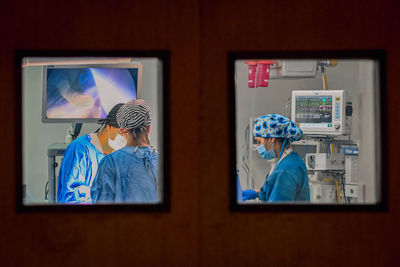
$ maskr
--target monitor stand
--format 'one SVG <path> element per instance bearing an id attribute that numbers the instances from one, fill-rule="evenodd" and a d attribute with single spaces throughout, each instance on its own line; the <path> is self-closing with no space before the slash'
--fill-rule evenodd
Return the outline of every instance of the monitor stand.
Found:
<path id="1" fill-rule="evenodd" d="M 72 123 L 71 127 L 67 130 L 67 133 L 65 137 L 65 143 L 68 144 L 75 140 L 77 136 L 78 136 L 80 132 L 82 127 L 82 123 Z"/>

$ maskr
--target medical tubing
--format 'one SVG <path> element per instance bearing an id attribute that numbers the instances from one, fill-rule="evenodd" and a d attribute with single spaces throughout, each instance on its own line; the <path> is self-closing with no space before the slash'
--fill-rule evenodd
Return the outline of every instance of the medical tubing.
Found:
<path id="1" fill-rule="evenodd" d="M 290 116 L 289 112 L 288 111 L 289 108 L 291 103 L 291 98 L 290 96 L 286 104 L 285 105 L 283 112 L 283 115 L 289 118 Z"/>
<path id="2" fill-rule="evenodd" d="M 248 153 L 251 153 L 251 151 L 249 148 L 249 136 L 250 132 L 248 131 L 249 127 L 249 125 L 248 125 L 245 130 L 245 134 L 244 139 L 245 139 L 244 152 L 243 150 L 244 155 L 242 157 L 242 163 L 241 165 L 244 170 L 246 173 L 246 179 L 247 185 L 245 186 L 248 186 L 249 180 L 249 171 L 250 170 L 246 169 L 246 162 L 249 157 Z"/>
<path id="3" fill-rule="evenodd" d="M 252 110 L 252 119 L 254 115 L 255 103 L 255 86 L 253 89 L 253 95 Z"/>
<path id="4" fill-rule="evenodd" d="M 330 144 L 330 139 L 328 139 L 328 144 L 326 150 L 326 157 L 329 158 L 331 154 L 330 146 L 331 142 Z"/>
<path id="5" fill-rule="evenodd" d="M 250 164 L 249 179 L 251 179 L 247 181 L 249 187 L 250 184 L 251 185 L 255 184 L 251 181 L 253 180 L 252 173 L 252 144 L 249 148 L 250 158 Z M 248 127 L 252 126 L 251 127 L 250 129 L 249 127 L 249 131 L 252 131 L 253 126 L 254 122 L 254 118 L 255 100 L 255 91 L 256 85 L 253 89 L 253 98 L 252 105 L 251 122 L 253 124 Z M 258 70 L 258 65 L 257 67 L 256 74 Z M 253 143 L 252 141 L 251 144 Z M 257 77 L 257 74 L 256 75 Z"/>
<path id="6" fill-rule="evenodd" d="M 249 175 L 248 171 L 249 172 L 247 165 L 244 163 L 241 164 L 241 165 L 243 169 L 246 173 L 248 175 Z"/>
<path id="7" fill-rule="evenodd" d="M 245 172 L 246 172 L 246 176 L 247 186 L 249 185 L 249 169 L 246 162 L 249 157 L 248 158 L 247 152 L 248 154 L 248 145 L 250 141 L 249 138 L 250 133 L 249 128 L 249 124 L 246 128 L 245 133 L 244 140 L 245 138 L 244 153 L 244 154 L 242 158 L 242 163 L 241 165 Z M 249 152 L 250 153 L 251 153 L 251 149 Z"/>
<path id="8" fill-rule="evenodd" d="M 348 200 L 346 196 L 345 189 L 344 177 L 345 173 L 342 173 L 341 181 L 343 193 L 344 201 L 346 203 L 348 203 Z"/>
<path id="9" fill-rule="evenodd" d="M 45 200 L 48 200 L 49 186 L 49 182 L 47 181 L 45 185 Z"/>
<path id="10" fill-rule="evenodd" d="M 340 190 L 337 178 L 335 182 L 336 183 L 336 187 L 338 199 L 338 203 L 341 204 L 342 203 L 340 194 Z"/>
<path id="11" fill-rule="evenodd" d="M 324 72 L 323 75 L 323 86 L 324 90 L 328 90 L 327 80 L 327 76 Z"/>
<path id="12" fill-rule="evenodd" d="M 247 180 L 247 186 L 250 186 L 251 182 L 250 182 L 252 178 L 252 149 L 253 148 L 249 147 L 249 160 L 250 162 L 249 166 L 250 164 L 249 169 L 249 178 Z"/>
<path id="13" fill-rule="evenodd" d="M 308 140 L 309 140 L 307 137 L 306 141 L 305 152 L 304 159 L 306 159 L 306 156 L 308 152 Z"/>

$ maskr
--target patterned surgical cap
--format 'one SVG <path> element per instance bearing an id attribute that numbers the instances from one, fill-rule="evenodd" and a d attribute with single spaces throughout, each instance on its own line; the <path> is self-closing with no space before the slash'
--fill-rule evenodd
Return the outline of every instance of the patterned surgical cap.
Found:
<path id="1" fill-rule="evenodd" d="M 133 99 L 127 103 L 122 106 L 118 111 L 116 118 L 119 125 L 121 129 L 138 129 L 144 132 L 151 123 L 150 108 L 144 99 Z"/>
<path id="2" fill-rule="evenodd" d="M 277 114 L 268 114 L 258 118 L 254 123 L 253 136 L 257 137 L 270 138 L 286 138 L 291 142 L 300 140 L 304 134 L 299 127 L 293 122 L 289 119 L 281 115 Z"/>

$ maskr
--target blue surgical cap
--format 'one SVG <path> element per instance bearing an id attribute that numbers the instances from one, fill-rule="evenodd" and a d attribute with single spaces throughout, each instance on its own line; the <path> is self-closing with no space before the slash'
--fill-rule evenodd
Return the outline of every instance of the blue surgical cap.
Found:
<path id="1" fill-rule="evenodd" d="M 257 137 L 270 138 L 286 138 L 291 142 L 300 140 L 304 134 L 299 127 L 293 122 L 289 119 L 284 116 L 277 114 L 268 114 L 258 118 L 254 123 L 253 132 L 253 136 Z"/>

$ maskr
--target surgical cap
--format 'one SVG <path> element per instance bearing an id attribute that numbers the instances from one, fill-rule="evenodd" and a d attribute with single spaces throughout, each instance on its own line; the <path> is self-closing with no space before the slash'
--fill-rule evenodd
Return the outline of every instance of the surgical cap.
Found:
<path id="1" fill-rule="evenodd" d="M 144 99 L 133 99 L 127 103 L 122 106 L 119 110 L 116 117 L 119 125 L 121 129 L 138 129 L 144 132 L 151 123 L 150 108 Z"/>
<path id="2" fill-rule="evenodd" d="M 257 137 L 270 138 L 286 138 L 291 142 L 300 140 L 304 134 L 299 127 L 293 122 L 289 119 L 281 115 L 277 114 L 268 114 L 258 118 L 254 123 L 253 132 L 253 136 Z"/>
<path id="3" fill-rule="evenodd" d="M 114 106 L 107 115 L 108 116 L 104 119 L 101 119 L 97 122 L 100 124 L 105 125 L 109 125 L 116 128 L 119 128 L 119 126 L 116 119 L 116 116 L 119 109 L 123 104 L 124 103 L 119 103 Z"/>

